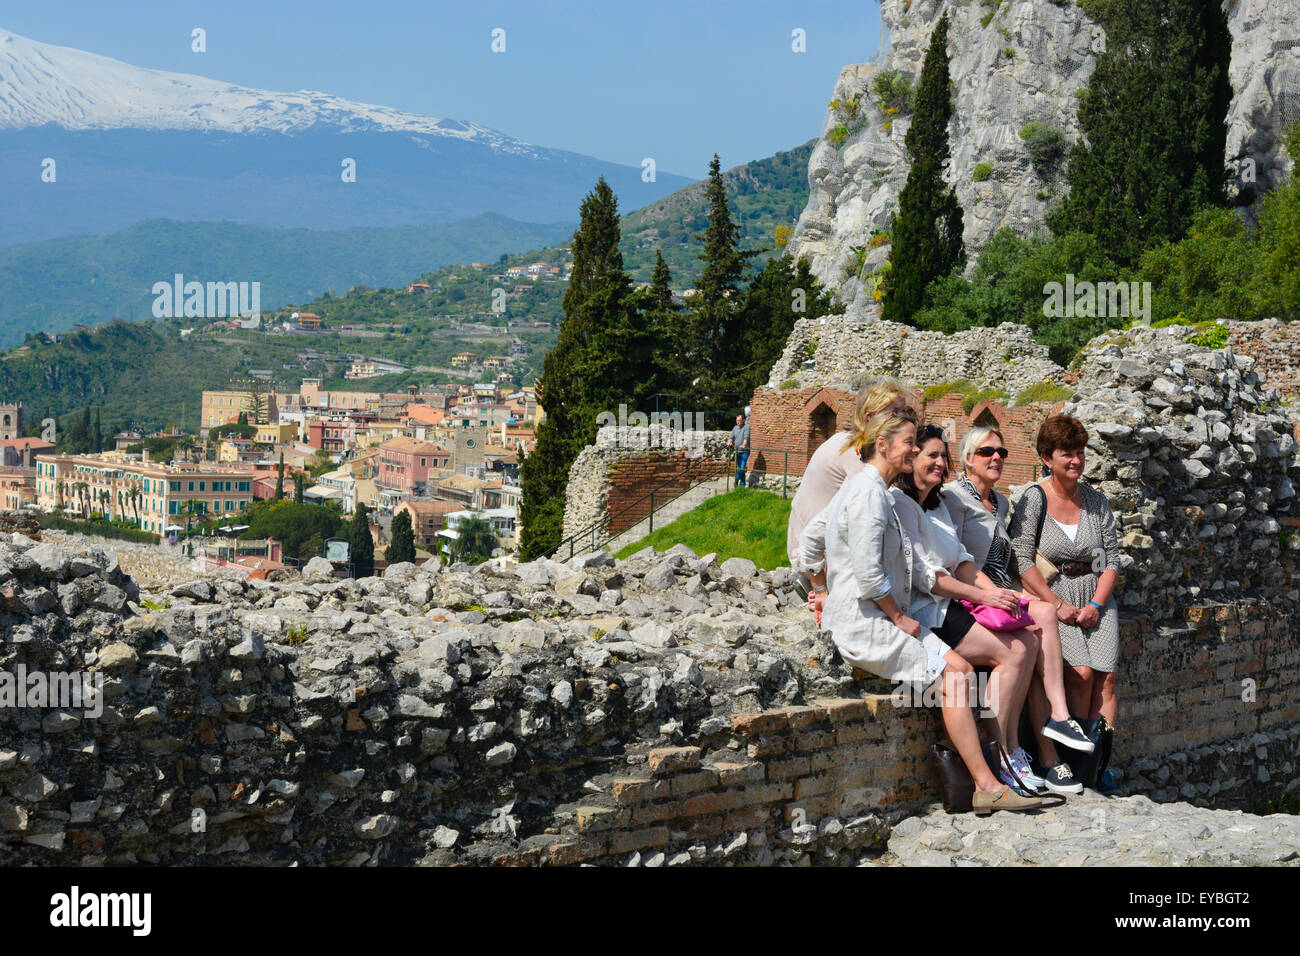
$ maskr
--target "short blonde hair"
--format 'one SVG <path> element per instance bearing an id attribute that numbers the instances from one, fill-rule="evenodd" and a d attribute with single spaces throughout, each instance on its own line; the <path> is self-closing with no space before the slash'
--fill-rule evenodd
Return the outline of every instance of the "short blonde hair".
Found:
<path id="1" fill-rule="evenodd" d="M 975 426 L 964 437 L 960 445 L 959 456 L 963 471 L 966 469 L 975 449 L 981 447 L 991 436 L 996 435 L 1005 443 L 1005 437 L 998 428 L 986 426 Z"/>
<path id="2" fill-rule="evenodd" d="M 876 455 L 876 443 L 879 438 L 891 439 L 897 432 L 907 424 L 916 425 L 916 415 L 909 409 L 901 413 L 892 412 L 887 409 L 872 417 L 861 431 L 856 431 L 850 445 L 867 461 Z"/>

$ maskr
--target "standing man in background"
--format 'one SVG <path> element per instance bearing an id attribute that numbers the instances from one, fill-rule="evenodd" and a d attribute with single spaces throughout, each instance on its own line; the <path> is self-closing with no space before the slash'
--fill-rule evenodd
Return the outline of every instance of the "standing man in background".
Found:
<path id="1" fill-rule="evenodd" d="M 739 414 L 736 419 L 736 423 L 731 432 L 731 442 L 736 452 L 737 467 L 736 482 L 737 486 L 746 486 L 746 468 L 750 450 L 750 427 L 744 414 Z"/>

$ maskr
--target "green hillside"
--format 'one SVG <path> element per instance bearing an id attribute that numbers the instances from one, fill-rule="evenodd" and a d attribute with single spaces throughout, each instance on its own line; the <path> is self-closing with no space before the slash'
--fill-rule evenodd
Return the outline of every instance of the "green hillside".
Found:
<path id="1" fill-rule="evenodd" d="M 434 269 L 411 280 L 431 285 L 430 294 L 409 295 L 405 285 L 398 289 L 357 289 L 343 296 L 327 295 L 295 304 L 291 308 L 320 314 L 329 323 L 350 324 L 376 321 L 403 323 L 417 336 L 428 330 L 427 322 L 445 316 L 526 327 L 540 321 L 559 324 L 564 285 L 553 281 L 497 280 L 491 277 L 511 267 L 541 261 L 557 265 L 570 261 L 568 241 L 492 260 L 488 269 L 473 269 L 461 264 Z M 777 225 L 793 226 L 808 197 L 807 170 L 813 142 L 724 172 L 723 177 L 736 221 L 741 227 L 741 248 L 770 250 L 753 261 L 759 269 L 775 250 L 774 235 Z M 657 248 L 662 250 L 672 272 L 674 289 L 690 289 L 701 271 L 699 235 L 706 224 L 705 181 L 689 185 L 653 205 L 624 214 L 621 225 L 621 245 L 627 270 L 636 282 L 649 282 Z M 504 289 L 504 313 L 492 314 L 494 289 Z M 515 285 L 528 285 L 528 293 L 514 293 Z"/>
<path id="2" fill-rule="evenodd" d="M 561 241 L 573 232 L 571 223 L 530 224 L 488 214 L 443 225 L 336 230 L 275 229 L 224 222 L 186 222 L 150 219 L 109 235 L 60 239 L 0 248 L 0 347 L 17 345 L 27 332 L 60 332 L 80 323 L 96 325 L 117 317 L 131 321 L 151 316 L 154 282 L 170 281 L 178 271 L 194 281 L 259 281 L 262 309 L 358 285 L 391 286 L 432 267 L 458 261 L 495 260 L 504 252 Z"/>

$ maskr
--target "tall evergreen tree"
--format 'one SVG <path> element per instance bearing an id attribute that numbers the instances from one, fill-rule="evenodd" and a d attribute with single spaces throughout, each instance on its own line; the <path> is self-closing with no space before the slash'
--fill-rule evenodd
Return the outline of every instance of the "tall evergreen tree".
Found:
<path id="1" fill-rule="evenodd" d="M 1184 237 L 1193 216 L 1201 207 L 1224 204 L 1225 121 L 1232 94 L 1229 76 L 1231 37 L 1223 4 L 1217 0 L 1168 0 L 1155 4 L 1094 0 L 1089 9 L 1101 19 L 1107 39 L 1078 110 L 1082 138 L 1072 147 L 1068 169 L 1069 195 L 1048 221 L 1056 234 L 1074 231 L 1095 235 L 1108 255 L 1122 265 L 1134 265 L 1143 250 Z"/>
<path id="2" fill-rule="evenodd" d="M 385 557 L 389 565 L 400 562 L 413 562 L 415 558 L 415 550 L 413 528 L 409 511 L 404 510 L 396 512 L 393 518 L 390 530 L 391 540 L 385 551 Z"/>
<path id="3" fill-rule="evenodd" d="M 882 319 L 910 323 L 914 314 L 923 306 L 927 285 L 965 263 L 962 212 L 954 190 L 943 180 L 944 161 L 949 157 L 948 127 L 952 111 L 947 44 L 949 21 L 945 13 L 935 25 L 923 64 L 911 125 L 904 140 L 911 166 L 891 228 L 890 267 L 883 281 L 884 293 Z"/>
<path id="4" fill-rule="evenodd" d="M 103 436 L 100 411 L 99 407 L 96 407 L 91 438 L 92 438 L 93 450 L 96 454 L 103 451 Z"/>
<path id="5" fill-rule="evenodd" d="M 652 341 L 652 359 L 656 372 L 655 381 L 656 391 L 677 392 L 683 387 L 679 352 L 681 311 L 673 297 L 671 272 L 660 250 L 656 250 L 656 258 L 650 288 L 646 297 L 646 326 Z"/>
<path id="6" fill-rule="evenodd" d="M 349 525 L 348 535 L 350 555 L 354 576 L 358 578 L 374 576 L 374 543 L 371 535 L 368 514 L 369 510 L 364 503 L 358 502 L 353 518 Z"/>
<path id="7" fill-rule="evenodd" d="M 676 311 L 671 288 L 671 272 L 662 254 L 662 250 L 657 249 L 650 290 L 653 310 L 659 313 L 668 313 Z"/>
<path id="8" fill-rule="evenodd" d="M 277 480 L 275 485 L 274 500 L 278 501 L 283 499 L 284 495 L 284 454 L 282 450 L 280 454 L 277 470 Z"/>
<path id="9" fill-rule="evenodd" d="M 521 506 L 521 557 L 529 561 L 560 543 L 569 468 L 583 446 L 594 439 L 598 409 L 592 401 L 591 350 L 595 330 L 612 320 L 609 310 L 621 311 L 628 286 L 619 247 L 620 231 L 616 198 L 602 176 L 581 204 L 581 221 L 572 241 L 573 268 L 563 301 L 564 315 L 555 346 L 545 356 L 542 374 L 536 385 L 538 398 L 547 416 L 537 429 L 535 447 L 522 464 L 523 499 Z"/>
<path id="10" fill-rule="evenodd" d="M 768 260 L 763 270 L 756 275 L 742 298 L 740 310 L 722 347 L 729 360 L 726 375 L 721 382 L 726 391 L 747 395 L 766 382 L 770 369 L 780 357 L 798 318 L 816 318 L 829 313 L 832 307 L 829 296 L 812 273 L 808 260 L 802 257 L 796 264 L 789 255 Z"/>
<path id="11" fill-rule="evenodd" d="M 719 158 L 716 153 L 710 163 L 706 196 L 709 220 L 705 232 L 696 238 L 703 240 L 704 247 L 699 257 L 704 263 L 690 312 L 685 315 L 678 343 L 680 362 L 679 375 L 686 383 L 695 383 L 689 390 L 699 395 L 717 390 L 726 376 L 724 371 L 729 359 L 722 347 L 730 333 L 729 328 L 740 308 L 740 286 L 746 264 L 759 250 L 742 251 L 739 247 L 740 228 L 733 220 L 721 171 Z"/>
<path id="12" fill-rule="evenodd" d="M 294 504 L 304 504 L 305 482 L 302 472 L 295 472 L 293 477 L 294 479 Z"/>

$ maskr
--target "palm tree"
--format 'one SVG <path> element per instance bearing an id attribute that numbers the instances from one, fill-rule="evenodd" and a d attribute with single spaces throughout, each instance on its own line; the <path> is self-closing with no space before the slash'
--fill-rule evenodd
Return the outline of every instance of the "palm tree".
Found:
<path id="1" fill-rule="evenodd" d="M 187 433 L 177 439 L 176 447 L 186 461 L 191 460 L 191 455 L 198 444 L 192 436 Z"/>
<path id="2" fill-rule="evenodd" d="M 127 496 L 135 515 L 137 526 L 141 525 L 140 511 L 139 506 L 142 495 L 141 489 L 138 481 L 132 481 L 128 487 Z"/>
<path id="3" fill-rule="evenodd" d="M 186 532 L 189 532 L 191 525 L 191 519 L 196 515 L 202 515 L 204 508 L 203 502 L 193 499 L 189 499 L 184 504 L 182 511 L 186 516 L 187 520 L 186 527 Z"/>
<path id="4" fill-rule="evenodd" d="M 491 523 L 481 516 L 474 516 L 458 522 L 455 527 L 458 536 L 451 542 L 449 550 L 453 561 L 463 561 L 469 564 L 479 564 L 488 559 L 500 544 Z"/>

